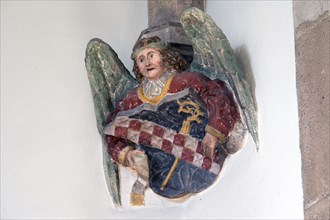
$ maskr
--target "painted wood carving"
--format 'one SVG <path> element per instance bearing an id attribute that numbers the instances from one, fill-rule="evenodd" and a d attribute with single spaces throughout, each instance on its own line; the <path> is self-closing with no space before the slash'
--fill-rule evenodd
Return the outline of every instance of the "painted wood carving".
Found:
<path id="1" fill-rule="evenodd" d="M 103 141 L 105 171 L 108 185 L 115 206 L 121 206 L 120 191 L 120 181 L 118 175 L 118 165 L 132 170 L 136 173 L 137 179 L 132 188 L 131 195 L 131 206 L 144 205 L 144 193 L 147 189 L 169 199 L 185 199 L 210 187 L 217 179 L 227 155 L 239 151 L 245 144 L 247 132 L 251 134 L 258 148 L 257 119 L 256 107 L 250 87 L 236 59 L 233 51 L 226 37 L 209 16 L 197 8 L 189 8 L 182 14 L 181 23 L 194 48 L 194 55 L 192 63 L 188 65 L 186 61 L 165 42 L 156 36 L 139 39 L 133 48 L 131 57 L 134 62 L 133 72 L 136 77 L 132 77 L 111 47 L 100 39 L 92 39 L 87 46 L 86 55 L 86 66 L 91 87 L 99 132 Z"/>

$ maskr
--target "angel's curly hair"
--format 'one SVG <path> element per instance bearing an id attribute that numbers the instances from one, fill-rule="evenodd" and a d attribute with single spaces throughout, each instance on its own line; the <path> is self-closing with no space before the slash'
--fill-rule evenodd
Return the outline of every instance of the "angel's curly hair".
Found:
<path id="1" fill-rule="evenodd" d="M 188 63 L 187 62 L 179 53 L 175 51 L 168 45 L 157 36 L 152 36 L 154 37 L 149 37 L 140 39 L 135 45 L 133 48 L 133 50 L 131 58 L 134 62 L 133 70 L 132 70 L 135 74 L 136 78 L 139 83 L 141 83 L 143 79 L 143 75 L 139 72 L 138 66 L 136 62 L 135 57 L 138 53 L 144 49 L 149 48 L 153 48 L 159 51 L 160 54 L 164 63 L 166 70 L 170 72 L 180 72 L 184 70 L 188 67 Z"/>

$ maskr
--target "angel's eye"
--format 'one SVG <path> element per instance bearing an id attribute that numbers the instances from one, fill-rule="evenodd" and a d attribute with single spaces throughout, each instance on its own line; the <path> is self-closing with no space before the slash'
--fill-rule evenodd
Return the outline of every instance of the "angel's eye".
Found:
<path id="1" fill-rule="evenodd" d="M 154 58 L 154 53 L 150 53 L 149 55 L 148 53 L 148 60 L 150 60 Z"/>
<path id="2" fill-rule="evenodd" d="M 144 61 L 144 59 L 142 58 L 138 60 L 140 61 L 138 62 L 143 63 Z"/>

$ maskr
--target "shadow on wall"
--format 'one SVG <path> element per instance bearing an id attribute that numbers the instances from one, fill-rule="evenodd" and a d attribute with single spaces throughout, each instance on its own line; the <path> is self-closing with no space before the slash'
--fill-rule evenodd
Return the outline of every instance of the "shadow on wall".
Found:
<path id="1" fill-rule="evenodd" d="M 244 45 L 242 45 L 234 51 L 234 52 L 239 64 L 241 65 L 241 68 L 245 74 L 245 79 L 246 81 L 250 86 L 251 93 L 253 97 L 253 101 L 255 105 L 255 109 L 258 110 L 257 105 L 255 94 L 255 88 L 256 86 L 254 76 L 252 70 L 250 59 L 250 55 L 249 54 L 246 46 Z"/>

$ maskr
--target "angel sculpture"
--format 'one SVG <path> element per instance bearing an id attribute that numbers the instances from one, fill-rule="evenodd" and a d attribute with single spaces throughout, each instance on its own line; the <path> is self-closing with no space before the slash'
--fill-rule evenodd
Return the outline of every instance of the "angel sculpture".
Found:
<path id="1" fill-rule="evenodd" d="M 118 170 L 118 166 L 130 168 L 137 173 L 137 179 L 133 186 L 131 194 L 131 205 L 144 205 L 144 191 L 148 187 L 158 195 L 171 199 L 186 198 L 211 186 L 217 178 L 227 156 L 240 150 L 245 144 L 247 133 L 249 131 L 258 147 L 256 107 L 250 87 L 236 59 L 233 51 L 226 37 L 209 16 L 197 8 L 190 8 L 185 10 L 181 17 L 182 26 L 191 41 L 194 51 L 193 61 L 190 65 L 176 52 L 171 49 L 168 43 L 155 36 L 140 39 L 134 46 L 131 57 L 134 62 L 133 70 L 135 78 L 131 76 L 110 46 L 98 39 L 92 39 L 87 46 L 86 55 L 86 66 L 93 96 L 98 128 L 103 141 L 105 171 L 109 190 L 115 206 L 121 206 Z"/>

